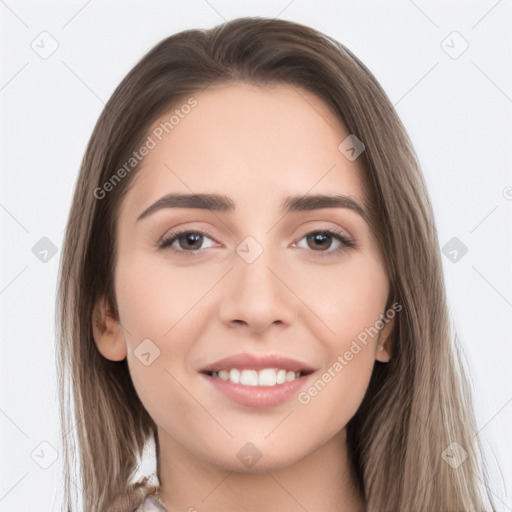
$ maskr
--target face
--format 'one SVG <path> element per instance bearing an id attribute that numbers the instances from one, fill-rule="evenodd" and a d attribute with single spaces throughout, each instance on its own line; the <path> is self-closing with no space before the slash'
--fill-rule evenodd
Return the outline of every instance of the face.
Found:
<path id="1" fill-rule="evenodd" d="M 145 156 L 119 211 L 115 286 L 120 322 L 109 320 L 109 328 L 95 339 L 104 357 L 117 360 L 126 358 L 139 397 L 159 429 L 160 440 L 202 461 L 231 470 L 254 471 L 283 468 L 307 457 L 328 441 L 340 435 L 362 401 L 376 360 L 389 360 L 388 346 L 381 347 L 393 322 L 383 322 L 389 285 L 382 257 L 364 216 L 363 190 L 359 160 L 349 160 L 337 147 L 349 135 L 323 101 L 306 91 L 283 85 L 262 88 L 236 83 L 204 90 L 193 95 L 197 103 L 161 140 Z M 138 217 L 167 194 L 215 194 L 223 197 L 205 209 L 197 201 L 160 204 Z M 344 203 L 310 202 L 315 195 L 345 196 Z M 170 119 L 167 113 L 154 123 L 153 130 Z"/>

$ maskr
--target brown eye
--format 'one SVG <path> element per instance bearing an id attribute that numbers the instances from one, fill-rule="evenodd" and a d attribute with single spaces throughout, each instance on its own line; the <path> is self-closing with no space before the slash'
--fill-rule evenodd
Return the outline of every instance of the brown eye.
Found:
<path id="1" fill-rule="evenodd" d="M 310 249 L 318 253 L 332 254 L 344 251 L 345 249 L 356 247 L 356 244 L 349 238 L 343 234 L 328 230 L 318 230 L 306 234 L 301 240 L 306 239 L 306 247 L 300 245 L 300 241 L 297 246 L 303 248 Z"/>
<path id="2" fill-rule="evenodd" d="M 181 248 L 190 249 L 194 250 L 200 248 L 202 244 L 203 240 L 203 236 L 199 234 L 195 233 L 189 233 L 182 235 L 180 235 L 177 239 Z"/>
<path id="3" fill-rule="evenodd" d="M 193 231 L 181 231 L 183 232 L 174 233 L 159 243 L 159 247 L 163 249 L 166 248 L 170 248 L 177 252 L 191 252 L 193 253 L 199 251 L 205 240 L 213 240 L 204 233 Z"/>
<path id="4" fill-rule="evenodd" d="M 332 237 L 324 233 L 315 233 L 317 234 L 307 235 L 306 237 L 308 241 L 308 246 L 314 250 L 319 249 L 328 249 L 331 245 L 332 241 Z"/>

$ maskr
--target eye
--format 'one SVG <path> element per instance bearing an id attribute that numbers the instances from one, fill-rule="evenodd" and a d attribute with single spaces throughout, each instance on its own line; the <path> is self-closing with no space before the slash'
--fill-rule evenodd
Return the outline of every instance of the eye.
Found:
<path id="1" fill-rule="evenodd" d="M 337 254 L 351 248 L 357 247 L 355 242 L 344 234 L 329 230 L 316 230 L 308 233 L 301 238 L 298 244 L 293 244 L 293 246 L 302 248 L 311 249 L 315 252 L 323 255 L 328 254 Z M 183 255 L 195 255 L 202 249 L 210 248 L 215 245 L 212 243 L 204 248 L 203 244 L 206 239 L 213 243 L 213 239 L 205 233 L 200 231 L 195 231 L 185 230 L 172 233 L 166 238 L 160 241 L 157 246 L 161 249 L 169 249 L 176 253 Z M 306 241 L 306 246 L 299 244 L 304 238 Z"/>
<path id="2" fill-rule="evenodd" d="M 311 249 L 315 252 L 331 254 L 344 251 L 348 248 L 353 248 L 357 246 L 354 241 L 345 235 L 331 230 L 318 230 L 307 233 L 301 240 L 306 239 L 306 247 L 300 246 L 300 242 L 294 245 L 302 248 Z"/>
<path id="3" fill-rule="evenodd" d="M 212 247 L 213 245 L 206 247 L 201 247 L 205 239 L 212 240 L 207 234 L 199 231 L 181 231 L 179 232 L 171 233 L 168 237 L 159 242 L 158 245 L 161 249 L 170 248 L 177 253 L 186 253 L 195 254 L 202 248 Z"/>

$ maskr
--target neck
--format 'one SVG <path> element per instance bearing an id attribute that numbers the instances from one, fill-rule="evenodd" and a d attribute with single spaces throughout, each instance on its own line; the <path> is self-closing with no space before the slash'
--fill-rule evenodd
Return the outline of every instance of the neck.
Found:
<path id="1" fill-rule="evenodd" d="M 342 431 L 305 458 L 283 469 L 275 470 L 271 468 L 257 473 L 246 473 L 230 471 L 206 461 L 198 459 L 159 428 L 160 461 L 159 468 L 160 498 L 169 512 L 202 510 L 200 512 L 227 511 L 236 511 L 253 512 L 262 511 L 301 512 L 314 510 L 320 512 L 362 512 L 365 506 L 363 497 L 358 490 L 346 449 L 346 431 Z"/>

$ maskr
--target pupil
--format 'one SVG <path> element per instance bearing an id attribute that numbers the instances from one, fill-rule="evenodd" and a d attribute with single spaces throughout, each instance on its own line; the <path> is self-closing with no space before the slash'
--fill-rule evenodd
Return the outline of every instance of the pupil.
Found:
<path id="1" fill-rule="evenodd" d="M 322 248 L 328 248 L 330 244 L 330 243 L 325 244 L 325 241 L 329 239 L 329 235 L 319 233 L 319 234 L 312 235 L 316 244 L 318 241 L 318 244 L 314 246 L 317 248 L 319 247 Z M 324 242 L 324 247 L 321 246 L 322 242 Z"/>
<path id="2" fill-rule="evenodd" d="M 184 235 L 185 240 L 186 238 L 187 244 L 194 245 L 194 241 L 197 244 L 198 239 L 200 242 L 202 238 L 202 235 L 198 234 L 189 233 L 189 234 Z M 200 247 L 201 243 L 198 243 L 199 247 Z M 191 247 L 193 249 L 197 247 Z"/>

